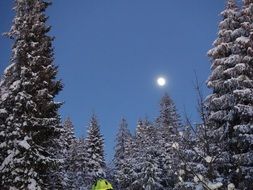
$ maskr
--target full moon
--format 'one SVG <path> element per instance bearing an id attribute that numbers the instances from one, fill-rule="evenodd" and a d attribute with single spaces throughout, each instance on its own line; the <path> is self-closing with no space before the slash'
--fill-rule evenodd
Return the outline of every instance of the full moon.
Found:
<path id="1" fill-rule="evenodd" d="M 166 79 L 162 77 L 159 77 L 157 80 L 157 84 L 162 87 L 163 86 L 166 84 Z"/>

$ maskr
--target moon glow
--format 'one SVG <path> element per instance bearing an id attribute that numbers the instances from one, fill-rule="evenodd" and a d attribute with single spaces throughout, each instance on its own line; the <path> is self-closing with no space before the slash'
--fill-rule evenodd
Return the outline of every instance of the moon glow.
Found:
<path id="1" fill-rule="evenodd" d="M 157 82 L 158 86 L 162 86 L 161 87 L 165 85 L 166 83 L 166 79 L 163 77 L 159 77 L 157 80 Z"/>

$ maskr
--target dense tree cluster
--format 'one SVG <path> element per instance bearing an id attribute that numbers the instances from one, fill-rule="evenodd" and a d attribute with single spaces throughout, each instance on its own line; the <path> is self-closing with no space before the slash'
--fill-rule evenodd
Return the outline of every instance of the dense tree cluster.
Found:
<path id="1" fill-rule="evenodd" d="M 218 36 L 208 54 L 211 60 L 211 73 L 206 84 L 212 91 L 210 95 L 204 98 L 197 84 L 198 108 L 201 122 L 193 125 L 188 120 L 183 124 L 172 99 L 167 93 L 161 98 L 159 115 L 153 122 L 146 118 L 138 121 L 135 132 L 131 134 L 125 117 L 121 120 L 117 134 L 114 158 L 112 164 L 106 166 L 104 152 L 104 139 L 96 116 L 92 115 L 85 139 L 74 136 L 74 125 L 69 117 L 62 124 L 58 111 L 62 103 L 56 102 L 55 97 L 62 89 L 61 81 L 57 80 L 57 68 L 54 64 L 54 54 L 52 46 L 53 37 L 49 36 L 50 27 L 46 25 L 47 18 L 45 12 L 50 3 L 43 0 L 16 0 L 14 9 L 16 13 L 11 29 L 7 34 L 14 42 L 10 64 L 5 70 L 0 83 L 0 190 L 17 190 L 21 189 L 34 190 L 52 189 L 83 190 L 90 189 L 95 180 L 99 178 L 108 178 L 118 190 L 210 190 L 253 190 L 253 0 L 244 0 L 242 7 L 238 7 L 235 0 L 228 0 L 220 22 Z"/>

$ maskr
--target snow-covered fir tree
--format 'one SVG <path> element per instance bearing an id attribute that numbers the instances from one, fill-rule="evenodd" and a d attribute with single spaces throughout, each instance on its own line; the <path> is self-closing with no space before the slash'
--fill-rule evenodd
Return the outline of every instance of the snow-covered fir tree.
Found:
<path id="1" fill-rule="evenodd" d="M 64 173 L 63 174 L 64 178 L 62 183 L 63 183 L 65 188 L 68 189 L 85 189 L 87 184 L 86 182 L 87 170 L 87 156 L 85 139 L 81 137 L 82 138 L 76 138 L 74 134 L 74 127 L 72 122 L 70 118 L 67 118 L 63 125 L 64 131 L 64 132 L 61 136 L 61 141 L 66 143 L 64 147 L 62 152 L 63 156 L 63 169 Z"/>
<path id="2" fill-rule="evenodd" d="M 95 115 L 93 115 L 91 119 L 90 124 L 88 130 L 88 134 L 86 140 L 87 160 L 87 166 L 88 176 L 87 182 L 90 183 L 94 182 L 97 178 L 105 177 L 105 169 L 106 163 L 105 165 L 104 150 L 104 140 L 102 135 L 100 131 L 100 127 L 98 123 L 97 119 Z"/>
<path id="3" fill-rule="evenodd" d="M 242 36 L 236 39 L 236 43 L 240 48 L 241 61 L 235 65 L 228 72 L 231 78 L 236 78 L 231 84 L 230 88 L 234 97 L 235 102 L 234 105 L 235 114 L 230 126 L 233 126 L 233 132 L 231 142 L 230 144 L 233 156 L 234 165 L 233 170 L 237 173 L 232 176 L 232 181 L 236 187 L 241 188 L 245 188 L 249 189 L 252 188 L 253 180 L 253 64 L 252 66 L 253 58 L 253 0 L 244 0 L 244 3 L 242 11 L 241 29 L 244 31 Z"/>
<path id="4" fill-rule="evenodd" d="M 56 148 L 55 149 L 54 153 L 60 161 L 61 164 L 57 167 L 54 168 L 49 175 L 51 176 L 50 185 L 51 189 L 77 189 L 74 185 L 77 180 L 76 173 L 71 170 L 71 165 L 73 162 L 74 157 L 73 154 L 73 149 L 75 150 L 77 146 L 76 147 L 76 142 L 77 140 L 74 134 L 74 127 L 72 122 L 70 118 L 68 117 L 63 123 L 63 124 L 62 132 L 58 140 L 58 147 Z M 80 185 L 76 186 L 80 188 Z"/>
<path id="5" fill-rule="evenodd" d="M 10 66 L 4 71 L 4 75 L 0 85 L 1 90 L 0 108 L 1 112 L 0 125 L 1 144 L 0 149 L 0 153 L 2 156 L 0 166 L 0 189 L 49 189 L 48 185 L 50 180 L 47 175 L 56 161 L 51 147 L 57 143 L 56 140 L 60 134 L 60 118 L 57 112 L 61 104 L 54 101 L 55 97 L 62 88 L 60 81 L 56 80 L 57 68 L 53 63 L 53 54 L 52 41 L 54 39 L 47 34 L 51 28 L 46 25 L 47 18 L 45 11 L 49 4 L 42 0 L 15 0 L 15 10 L 16 14 L 10 31 L 8 34 L 14 41 Z"/>
<path id="6" fill-rule="evenodd" d="M 89 172 L 89 166 L 90 166 L 88 162 L 90 157 L 88 149 L 88 144 L 86 144 L 86 142 L 84 138 L 78 138 L 76 142 L 76 156 L 78 156 L 74 159 L 76 162 L 76 164 L 74 168 L 75 180 L 75 189 L 78 189 L 83 190 L 88 186 L 91 184 L 89 184 L 91 176 Z"/>
<path id="7" fill-rule="evenodd" d="M 74 126 L 70 118 L 69 117 L 64 121 L 63 126 L 64 131 L 62 134 L 60 138 L 61 142 L 64 143 L 61 152 L 62 152 L 63 160 L 62 168 L 63 174 L 63 180 L 62 182 L 64 189 L 75 189 L 74 182 L 76 180 L 76 176 L 74 175 L 74 171 L 72 170 L 73 166 L 73 162 L 75 162 L 75 156 L 76 143 L 77 140 L 74 133 Z"/>
<path id="8" fill-rule="evenodd" d="M 245 0 L 241 13 L 236 6 L 235 1 L 229 0 L 227 8 L 222 14 L 224 18 L 219 27 L 220 29 L 218 38 L 214 44 L 215 47 L 208 52 L 212 60 L 212 73 L 208 80 L 208 87 L 212 89 L 213 93 L 207 98 L 207 103 L 209 111 L 209 119 L 212 124 L 213 133 L 219 134 L 217 140 L 226 145 L 222 151 L 220 160 L 219 172 L 225 176 L 224 187 L 232 183 L 236 188 L 243 189 L 248 189 L 252 188 L 253 154 L 252 145 L 253 133 L 252 129 L 253 123 L 253 102 L 252 95 L 253 82 L 252 65 L 253 57 L 252 43 L 253 35 L 252 31 L 253 13 L 253 1 L 249 0 Z"/>
<path id="9" fill-rule="evenodd" d="M 175 105 L 173 101 L 170 96 L 166 93 L 165 93 L 160 102 L 160 114 L 158 118 L 157 117 L 157 122 L 160 128 L 161 127 L 162 127 L 174 132 L 175 134 L 178 129 L 179 129 L 180 125 L 180 117 L 178 113 Z"/>
<path id="10" fill-rule="evenodd" d="M 193 168 L 197 168 L 198 160 L 196 160 L 196 155 L 194 149 L 196 145 L 196 137 L 192 131 L 191 127 L 187 124 L 185 128 L 183 131 L 180 131 L 180 135 L 183 140 L 178 146 L 176 145 L 173 147 L 179 157 L 180 163 L 177 172 L 178 179 L 173 189 L 177 190 L 180 189 L 191 190 L 195 189 L 196 185 L 194 182 L 194 173 L 195 175 Z"/>
<path id="11" fill-rule="evenodd" d="M 61 138 L 65 140 L 66 144 L 64 152 L 68 154 L 69 149 L 70 151 L 71 146 L 75 141 L 76 139 L 74 131 L 74 126 L 70 118 L 69 117 L 64 121 L 63 126 L 64 132 L 61 136 Z"/>
<path id="12" fill-rule="evenodd" d="M 132 136 L 128 128 L 127 121 L 123 118 L 121 121 L 117 135 L 116 140 L 115 152 L 114 159 L 114 170 L 115 172 L 114 177 L 116 181 L 118 190 L 119 189 L 125 189 L 130 186 L 131 182 L 131 176 L 133 175 L 132 171 L 131 162 L 132 145 L 133 141 Z"/>
<path id="13" fill-rule="evenodd" d="M 156 122 L 158 126 L 159 140 L 159 146 L 160 144 L 159 152 L 160 150 L 161 163 L 160 163 L 163 170 L 163 183 L 164 187 L 171 188 L 173 188 L 177 180 L 177 176 L 176 174 L 178 169 L 179 163 L 179 159 L 177 155 L 177 152 L 175 152 L 173 146 L 178 146 L 180 141 L 179 132 L 181 126 L 180 122 L 180 118 L 177 112 L 176 107 L 173 101 L 167 93 L 162 97 L 160 104 L 160 114 Z"/>
<path id="14" fill-rule="evenodd" d="M 138 190 L 145 189 L 155 189 L 153 190 L 163 189 L 162 182 L 162 170 L 160 166 L 160 161 L 158 147 L 157 135 L 155 127 L 147 120 L 143 120 L 145 121 L 140 120 L 137 127 L 136 132 L 136 137 L 135 142 L 133 147 L 132 162 L 133 172 L 134 178 L 130 189 L 140 189 Z"/>
<path id="15" fill-rule="evenodd" d="M 86 180 L 85 175 L 87 174 L 86 169 L 86 159 L 85 161 L 86 152 L 84 139 L 81 138 L 81 139 L 78 138 L 74 140 L 74 141 L 71 145 L 69 151 L 69 158 L 68 156 L 66 167 L 67 165 L 66 181 L 66 185 L 67 185 L 69 189 L 80 189 L 86 186 Z"/>

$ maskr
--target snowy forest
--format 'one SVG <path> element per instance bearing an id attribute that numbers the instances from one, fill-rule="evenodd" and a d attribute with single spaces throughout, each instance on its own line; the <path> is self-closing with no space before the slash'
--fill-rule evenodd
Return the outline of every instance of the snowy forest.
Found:
<path id="1" fill-rule="evenodd" d="M 48 34 L 51 28 L 47 23 L 48 18 L 45 12 L 47 8 L 51 3 L 45 0 L 15 0 L 15 15 L 11 29 L 5 35 L 13 41 L 12 52 L 9 65 L 5 70 L 1 78 L 0 89 L 0 190 L 7 190 L 79 190 L 89 190 L 96 179 L 104 178 L 111 182 L 114 189 L 123 190 L 253 190 L 253 0 L 243 0 L 240 6 L 233 0 L 228 0 L 218 27 L 218 34 L 208 55 L 211 65 L 210 75 L 207 79 L 206 85 L 212 91 L 207 97 L 203 96 L 197 81 L 196 84 L 196 97 L 198 101 L 198 112 L 202 122 L 194 124 L 178 114 L 176 106 L 169 94 L 165 94 L 161 99 L 159 117 L 153 120 L 147 118 L 137 121 L 136 131 L 133 135 L 129 130 L 126 118 L 122 118 L 115 139 L 116 143 L 114 157 L 109 165 L 105 160 L 104 144 L 105 140 L 101 132 L 99 120 L 95 114 L 91 117 L 86 138 L 75 137 L 74 127 L 70 118 L 62 121 L 59 110 L 63 102 L 58 102 L 54 99 L 63 89 L 62 81 L 57 79 L 57 72 L 58 68 L 54 63 L 53 37 Z"/>

